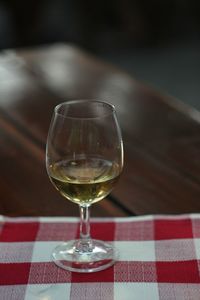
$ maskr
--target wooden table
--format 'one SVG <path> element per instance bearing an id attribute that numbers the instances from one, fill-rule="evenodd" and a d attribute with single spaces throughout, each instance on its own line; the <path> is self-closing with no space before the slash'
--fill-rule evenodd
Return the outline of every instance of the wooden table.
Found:
<path id="1" fill-rule="evenodd" d="M 62 198 L 51 184 L 46 173 L 45 164 L 45 146 L 47 133 L 54 106 L 60 102 L 75 99 L 97 98 L 105 100 L 115 105 L 122 130 L 125 149 L 125 168 L 120 180 L 110 197 L 94 205 L 92 209 L 92 216 L 118 216 L 165 213 L 187 213 L 200 211 L 200 113 L 178 101 L 141 83 L 114 67 L 105 63 L 73 46 L 60 44 L 36 49 L 1 52 L 0 58 L 0 164 L 1 168 L 0 177 L 0 214 L 16 216 L 21 215 L 61 215 L 65 216 L 74 215 L 78 216 L 78 209 L 76 205 Z"/>

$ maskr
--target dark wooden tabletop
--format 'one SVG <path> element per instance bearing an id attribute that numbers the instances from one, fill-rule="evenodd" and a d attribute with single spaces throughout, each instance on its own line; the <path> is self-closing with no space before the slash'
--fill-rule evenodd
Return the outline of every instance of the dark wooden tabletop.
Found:
<path id="1" fill-rule="evenodd" d="M 77 205 L 63 199 L 54 188 L 48 178 L 45 166 L 45 146 L 48 129 L 54 106 L 60 102 L 75 99 L 101 99 L 115 105 L 122 130 L 125 150 L 125 167 L 119 183 L 108 198 L 92 206 L 92 216 L 121 216 L 147 214 L 188 213 L 200 211 L 200 113 L 177 100 L 153 89 L 129 76 L 115 67 L 105 63 L 75 47 L 63 44 L 35 49 L 2 52 L 0 56 L 0 164 L 1 168 L 0 177 L 0 214 L 15 216 L 48 215 L 78 216 L 78 209 Z"/>

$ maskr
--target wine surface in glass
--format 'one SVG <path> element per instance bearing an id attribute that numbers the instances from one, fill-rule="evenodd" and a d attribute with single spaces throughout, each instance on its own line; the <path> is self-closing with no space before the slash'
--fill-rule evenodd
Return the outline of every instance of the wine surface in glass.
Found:
<path id="1" fill-rule="evenodd" d="M 119 165 L 115 162 L 110 161 L 104 159 L 100 157 L 92 157 L 94 156 L 84 157 L 80 156 L 75 159 L 67 159 L 56 162 L 50 165 L 49 170 L 49 175 L 52 182 L 62 195 L 73 202 L 83 205 L 91 204 L 101 200 L 107 195 L 108 195 L 117 181 L 119 177 L 121 169 Z"/>

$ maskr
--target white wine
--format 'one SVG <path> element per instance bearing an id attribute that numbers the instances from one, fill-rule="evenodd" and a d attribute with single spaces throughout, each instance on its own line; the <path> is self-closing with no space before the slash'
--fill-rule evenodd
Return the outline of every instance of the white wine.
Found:
<path id="1" fill-rule="evenodd" d="M 117 163 L 113 162 L 97 157 L 89 157 L 85 158 L 79 157 L 75 160 L 71 159 L 63 160 L 57 162 L 49 166 L 49 175 L 51 180 L 59 192 L 65 197 L 73 202 L 84 205 L 93 203 L 102 200 L 105 196 L 109 194 L 117 180 L 119 176 L 121 171 L 121 167 Z"/>

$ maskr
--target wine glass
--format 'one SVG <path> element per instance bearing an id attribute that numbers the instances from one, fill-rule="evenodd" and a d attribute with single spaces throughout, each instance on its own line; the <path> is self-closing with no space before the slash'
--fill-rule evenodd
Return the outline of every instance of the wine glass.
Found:
<path id="1" fill-rule="evenodd" d="M 112 244 L 98 240 L 91 239 L 90 234 L 89 212 L 91 204 L 99 201 L 109 194 L 119 177 L 123 167 L 123 145 L 120 130 L 116 116 L 114 106 L 104 102 L 93 100 L 76 100 L 62 103 L 55 107 L 48 135 L 46 153 L 46 163 L 47 171 L 51 181 L 58 191 L 67 199 L 79 205 L 80 211 L 80 239 L 69 241 L 57 246 L 52 253 L 53 260 L 58 266 L 70 271 L 83 272 L 91 272 L 103 270 L 110 266 L 115 262 L 117 255 L 117 251 Z"/>

